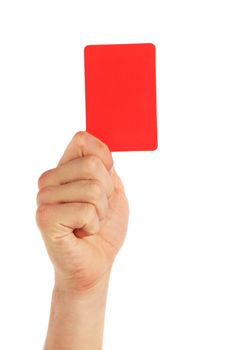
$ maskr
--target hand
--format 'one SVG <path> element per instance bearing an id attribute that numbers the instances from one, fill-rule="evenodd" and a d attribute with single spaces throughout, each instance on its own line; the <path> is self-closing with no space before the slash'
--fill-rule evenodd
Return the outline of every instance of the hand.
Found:
<path id="1" fill-rule="evenodd" d="M 55 272 L 55 284 L 62 289 L 71 289 L 78 293 L 85 293 L 95 288 L 110 271 L 113 261 L 123 242 L 127 231 L 129 208 L 123 185 L 114 168 L 110 175 L 109 171 L 113 165 L 113 161 L 111 153 L 106 145 L 94 136 L 86 132 L 77 132 L 68 145 L 56 168 L 48 170 L 41 175 L 38 181 L 38 187 L 36 221 L 45 243 L 50 258 L 54 266 Z"/>

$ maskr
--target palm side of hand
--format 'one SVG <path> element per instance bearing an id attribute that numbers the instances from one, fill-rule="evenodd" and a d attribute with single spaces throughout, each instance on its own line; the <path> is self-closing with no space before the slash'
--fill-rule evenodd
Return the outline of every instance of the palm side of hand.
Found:
<path id="1" fill-rule="evenodd" d="M 39 206 L 36 215 L 37 222 L 43 237 L 49 255 L 55 270 L 55 281 L 66 288 L 70 286 L 80 291 L 85 291 L 95 286 L 107 272 L 111 270 L 112 263 L 125 238 L 128 224 L 129 208 L 123 185 L 120 178 L 114 168 L 110 177 L 108 172 L 113 166 L 113 161 L 111 153 L 106 145 L 94 136 L 86 132 L 78 132 L 68 145 L 56 168 L 45 172 L 40 178 L 38 184 L 40 190 L 37 198 Z M 72 181 L 77 180 L 77 175 L 81 179 L 85 172 L 82 164 L 90 164 L 87 158 L 91 156 L 102 161 L 101 164 L 97 162 L 98 167 L 96 176 L 92 169 L 91 178 L 98 177 L 108 194 L 108 208 L 105 208 L 105 215 L 100 218 L 98 230 L 91 234 L 83 229 L 75 228 L 75 221 L 79 222 L 81 214 L 78 209 L 67 208 L 65 214 L 59 204 L 59 198 L 67 197 L 68 203 L 72 196 L 72 201 L 77 196 L 81 196 L 76 193 L 78 187 Z M 41 205 L 41 203 L 50 203 L 52 198 L 52 203 L 57 203 L 55 210 L 59 210 L 56 215 L 56 220 L 53 216 L 55 211 L 50 211 L 53 207 Z M 64 194 L 64 187 L 59 188 L 61 181 L 72 184 L 71 189 L 66 188 L 66 194 Z M 86 174 L 84 178 L 90 178 Z M 69 214 L 71 209 L 72 215 Z M 68 217 L 72 217 L 71 221 Z"/>
<path id="2" fill-rule="evenodd" d="M 53 263 L 57 274 L 57 279 L 64 284 L 70 285 L 80 291 L 89 289 L 95 286 L 106 272 L 110 270 L 116 255 L 123 243 L 127 231 L 129 211 L 128 201 L 124 191 L 123 185 L 115 170 L 113 176 L 114 186 L 114 191 L 109 199 L 109 207 L 107 216 L 100 222 L 100 229 L 98 233 L 90 236 L 86 236 L 84 231 L 79 229 L 74 230 L 67 228 L 64 235 L 64 227 L 62 227 L 62 235 L 53 241 L 53 249 L 49 251 L 49 243 L 47 246 L 48 252 Z"/>

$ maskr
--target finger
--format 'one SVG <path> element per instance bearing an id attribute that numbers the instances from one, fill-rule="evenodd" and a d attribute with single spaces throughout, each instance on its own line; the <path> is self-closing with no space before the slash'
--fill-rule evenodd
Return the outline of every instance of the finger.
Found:
<path id="1" fill-rule="evenodd" d="M 49 186 L 45 187 L 38 192 L 37 199 L 37 205 L 39 206 L 43 204 L 48 204 L 71 203 L 89 203 L 94 205 L 100 220 L 106 216 L 108 209 L 108 201 L 106 193 L 103 187 L 99 181 L 95 180 L 80 180 L 57 186 Z"/>
<path id="2" fill-rule="evenodd" d="M 62 157 L 58 163 L 58 167 L 59 166 L 75 158 L 79 158 L 88 155 L 94 155 L 100 158 L 104 164 L 108 171 L 113 167 L 113 160 L 112 155 L 107 145 L 97 138 L 91 134 L 85 131 L 80 131 L 75 134 L 70 142 L 67 147 Z"/>
<path id="3" fill-rule="evenodd" d="M 79 180 L 91 179 L 99 181 L 102 185 L 105 190 L 108 197 L 111 195 L 114 189 L 114 185 L 110 175 L 103 163 L 98 157 L 91 155 L 81 158 L 77 158 L 70 161 L 56 168 L 48 170 L 41 175 L 38 181 L 38 185 L 39 189 L 48 186 L 55 186 Z"/>
<path id="4" fill-rule="evenodd" d="M 91 235 L 97 233 L 100 227 L 99 219 L 95 209 L 94 205 L 87 203 L 66 203 L 64 204 L 59 204 L 49 205 L 51 204 L 42 205 L 37 209 L 36 216 L 37 225 L 38 225 L 43 234 L 48 235 L 52 238 L 60 238 L 67 234 L 71 233 L 75 230 L 80 229 L 87 235 Z"/>

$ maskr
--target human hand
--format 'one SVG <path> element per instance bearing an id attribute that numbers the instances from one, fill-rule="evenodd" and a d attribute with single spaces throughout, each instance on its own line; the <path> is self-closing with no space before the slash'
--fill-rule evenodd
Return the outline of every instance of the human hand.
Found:
<path id="1" fill-rule="evenodd" d="M 72 290 L 81 294 L 91 290 L 100 283 L 104 276 L 109 274 L 113 261 L 123 242 L 127 231 L 129 208 L 123 185 L 114 168 L 113 168 L 111 176 L 109 172 L 113 165 L 112 155 L 107 146 L 97 138 L 87 132 L 78 132 L 74 136 L 65 151 L 56 168 L 48 170 L 41 175 L 38 181 L 39 191 L 37 195 L 37 204 L 36 221 L 40 230 L 55 271 L 55 284 L 59 288 Z"/>

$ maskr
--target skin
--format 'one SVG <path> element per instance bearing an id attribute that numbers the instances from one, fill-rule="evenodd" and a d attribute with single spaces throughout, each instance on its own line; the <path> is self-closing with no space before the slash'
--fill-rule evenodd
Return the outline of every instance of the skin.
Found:
<path id="1" fill-rule="evenodd" d="M 105 310 L 109 280 L 112 266 L 115 258 L 124 241 L 127 231 L 129 212 L 128 202 L 122 181 L 114 169 L 112 154 L 106 145 L 88 132 L 82 131 L 75 134 L 65 150 L 56 168 L 48 170 L 41 175 L 38 182 L 36 221 L 43 239 L 49 256 L 54 267 L 55 278 L 47 336 L 45 341 L 44 350 L 98 350 L 102 349 Z"/>

